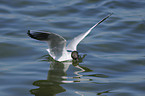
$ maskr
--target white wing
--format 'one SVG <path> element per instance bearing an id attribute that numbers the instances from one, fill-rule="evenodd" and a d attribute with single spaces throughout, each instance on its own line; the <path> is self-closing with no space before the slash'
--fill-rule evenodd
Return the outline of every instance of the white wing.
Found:
<path id="1" fill-rule="evenodd" d="M 77 46 L 81 40 L 85 38 L 91 31 L 91 30 L 101 23 L 102 22 L 112 15 L 113 14 L 110 14 L 104 18 L 93 26 L 86 32 L 81 34 L 76 37 L 68 44 L 67 49 L 67 50 L 76 51 L 77 50 Z"/>
<path id="2" fill-rule="evenodd" d="M 30 30 L 28 31 L 28 35 L 32 38 L 42 41 L 46 41 L 48 43 L 48 47 L 47 51 L 48 51 L 51 57 L 54 57 L 52 58 L 58 61 L 62 61 L 66 59 L 68 59 L 68 53 L 66 49 L 66 40 L 61 36 L 60 35 L 49 32 L 38 31 Z"/>

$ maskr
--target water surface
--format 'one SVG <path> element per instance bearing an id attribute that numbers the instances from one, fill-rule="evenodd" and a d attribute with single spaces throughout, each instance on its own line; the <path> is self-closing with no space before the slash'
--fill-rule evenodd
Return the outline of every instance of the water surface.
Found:
<path id="1" fill-rule="evenodd" d="M 145 30 L 145 12 L 144 14 L 145 6 L 145 0 L 76 0 L 78 1 L 70 0 L 63 0 L 59 1 L 49 0 L 14 0 L 11 2 L 8 0 L 1 0 L 0 3 L 0 63 L 0 95 L 3 96 L 73 96 L 138 96 L 144 96 L 145 92 L 145 54 Z M 27 36 L 27 31 L 31 29 L 32 30 L 40 30 L 52 32 L 56 33 L 61 35 L 69 41 L 74 37 L 78 35 L 83 32 L 87 31 L 90 27 L 110 13 L 113 13 L 113 15 L 94 29 L 78 46 L 78 53 L 88 54 L 79 64 L 73 64 L 70 62 L 61 63 L 57 62 L 51 62 L 47 54 L 48 54 L 46 50 L 47 46 L 44 42 L 34 40 Z"/>

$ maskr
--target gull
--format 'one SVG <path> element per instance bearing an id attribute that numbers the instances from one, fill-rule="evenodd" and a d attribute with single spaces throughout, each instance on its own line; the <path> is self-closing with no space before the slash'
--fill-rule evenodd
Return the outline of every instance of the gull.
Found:
<path id="1" fill-rule="evenodd" d="M 74 55 L 72 55 L 77 53 L 77 45 L 78 45 L 80 41 L 82 41 L 92 30 L 93 29 L 102 22 L 112 15 L 113 14 L 110 14 L 104 18 L 91 27 L 89 30 L 84 33 L 81 34 L 77 36 L 73 39 L 72 38 L 72 42 L 71 40 L 70 42 L 66 47 L 66 40 L 61 36 L 55 33 L 40 31 L 32 30 L 28 30 L 28 33 L 27 34 L 32 38 L 38 40 L 47 42 L 48 46 L 48 49 L 46 49 L 51 57 L 55 60 L 58 61 L 69 61 L 73 60 L 73 58 L 73 56 L 75 56 L 74 58 L 77 58 L 76 55 Z"/>

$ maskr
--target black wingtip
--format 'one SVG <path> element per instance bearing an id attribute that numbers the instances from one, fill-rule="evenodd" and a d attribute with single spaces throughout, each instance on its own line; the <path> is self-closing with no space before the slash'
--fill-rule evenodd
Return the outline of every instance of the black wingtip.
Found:
<path id="1" fill-rule="evenodd" d="M 30 33 L 30 30 L 28 30 L 28 33 Z"/>
<path id="2" fill-rule="evenodd" d="M 113 13 L 111 13 L 108 15 L 100 21 L 97 23 L 100 24 L 101 23 L 111 16 Z"/>
<path id="3" fill-rule="evenodd" d="M 28 35 L 28 36 L 32 38 L 37 39 L 35 36 L 30 33 L 30 31 L 29 29 L 27 33 Z"/>
<path id="4" fill-rule="evenodd" d="M 31 33 L 30 35 L 30 31 L 29 29 L 27 33 L 30 37 Z"/>
<path id="5" fill-rule="evenodd" d="M 28 30 L 27 34 L 30 36 L 30 30 Z"/>
<path id="6" fill-rule="evenodd" d="M 43 41 L 47 41 L 48 40 L 48 36 L 51 34 L 49 33 L 38 31 L 34 31 L 28 30 L 27 34 L 29 34 L 27 35 L 31 37 L 31 38 Z"/>

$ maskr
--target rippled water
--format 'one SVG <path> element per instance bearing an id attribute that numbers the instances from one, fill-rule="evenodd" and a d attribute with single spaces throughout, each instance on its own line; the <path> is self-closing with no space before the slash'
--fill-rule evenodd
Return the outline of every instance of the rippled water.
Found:
<path id="1" fill-rule="evenodd" d="M 34 0 L 12 0 L 14 1 L 6 0 L 1 0 L 0 3 L 0 86 L 0 96 L 51 96 L 55 95 L 60 96 L 144 96 L 145 92 L 145 22 L 145 1 L 143 0 L 60 0 Z M 104 17 L 110 13 L 113 13 L 113 15 L 94 29 L 78 46 L 78 52 L 88 55 L 83 59 L 81 63 L 77 64 L 73 64 L 70 62 L 65 62 L 61 63 L 49 61 L 49 58 L 45 49 L 47 48 L 47 44 L 36 40 L 34 40 L 27 36 L 27 30 L 31 29 L 34 30 L 41 30 L 53 32 L 61 35 L 69 41 L 74 37 L 81 33 L 86 31 L 94 24 L 100 20 Z"/>

